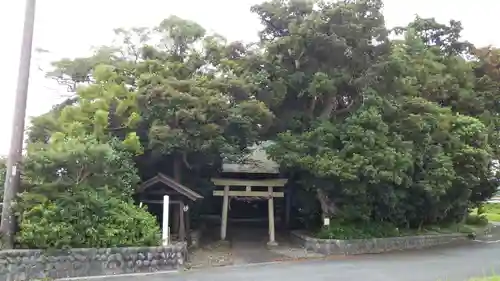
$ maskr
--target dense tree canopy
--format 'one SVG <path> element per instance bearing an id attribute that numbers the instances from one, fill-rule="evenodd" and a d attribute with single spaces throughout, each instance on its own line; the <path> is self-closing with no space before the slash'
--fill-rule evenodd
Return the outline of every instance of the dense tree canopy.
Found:
<path id="1" fill-rule="evenodd" d="M 229 42 L 220 35 L 210 34 L 195 22 L 171 16 L 152 28 L 116 29 L 116 46 L 102 46 L 92 56 L 53 62 L 54 69 L 47 75 L 68 86 L 73 96 L 47 113 L 34 119 L 29 132 L 29 148 L 23 173 L 30 187 L 20 198 L 20 241 L 26 245 L 35 244 L 33 220 L 53 215 L 54 211 L 78 199 L 91 201 L 92 194 L 103 193 L 103 201 L 95 202 L 107 215 L 112 206 L 138 220 L 145 215 L 131 204 L 129 199 L 139 179 L 148 179 L 160 171 L 171 175 L 181 183 L 203 175 L 200 171 L 216 171 L 224 157 L 238 157 L 249 145 L 262 140 L 275 140 L 269 152 L 300 191 L 300 202 L 310 215 L 315 213 L 347 221 L 375 221 L 411 228 L 462 220 L 470 207 L 479 204 L 490 197 L 496 189 L 498 179 L 494 165 L 499 157 L 500 108 L 496 100 L 500 87 L 500 51 L 493 48 L 478 48 L 460 39 L 461 25 L 457 20 L 442 25 L 433 19 L 417 18 L 406 26 L 389 30 L 385 24 L 380 0 L 308 1 L 271 0 L 251 8 L 263 24 L 259 42 Z M 66 218 L 61 217 L 45 226 L 62 231 L 40 244 L 47 246 L 151 243 L 153 234 L 141 233 L 139 241 L 97 241 L 97 230 L 84 241 L 63 240 L 66 231 L 80 231 L 79 225 L 65 226 Z M 123 222 L 119 217 L 92 222 L 105 228 Z M 80 197 L 70 197 L 76 192 Z"/>
<path id="2" fill-rule="evenodd" d="M 407 223 L 416 226 L 422 223 L 436 223 L 446 218 L 457 219 L 463 216 L 473 192 L 480 201 L 486 199 L 497 186 L 489 184 L 491 174 L 489 169 L 492 158 L 485 141 L 487 136 L 485 126 L 476 119 L 465 116 L 453 116 L 448 108 L 443 109 L 420 98 L 407 100 L 402 104 L 382 106 L 378 100 L 369 98 L 360 109 L 340 124 L 322 123 L 299 135 L 287 133 L 281 135 L 272 154 L 291 169 L 299 169 L 299 173 L 309 174 L 306 183 L 316 191 L 325 211 L 330 215 L 335 215 L 353 219 L 375 219 L 386 220 L 403 225 Z M 430 213 L 433 207 L 437 208 L 434 213 Z M 402 106 L 406 112 L 399 112 Z M 471 138 L 475 139 L 472 143 L 468 142 Z M 482 142 L 479 146 L 475 141 Z"/>

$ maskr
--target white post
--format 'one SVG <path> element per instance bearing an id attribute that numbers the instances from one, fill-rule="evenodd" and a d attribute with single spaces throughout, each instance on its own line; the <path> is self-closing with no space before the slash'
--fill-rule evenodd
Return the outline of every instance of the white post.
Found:
<path id="1" fill-rule="evenodd" d="M 222 213 L 221 232 L 221 240 L 226 240 L 227 228 L 228 215 L 229 197 L 229 186 L 225 186 L 224 189 L 223 205 L 222 209 Z"/>
<path id="2" fill-rule="evenodd" d="M 163 213 L 162 232 L 162 244 L 163 246 L 167 246 L 169 242 L 169 197 L 168 195 L 164 195 L 163 202 Z"/>
<path id="3" fill-rule="evenodd" d="M 277 246 L 277 242 L 275 240 L 275 228 L 274 213 L 273 188 L 271 185 L 268 189 L 269 196 L 268 201 L 268 208 L 269 238 L 268 246 Z"/>

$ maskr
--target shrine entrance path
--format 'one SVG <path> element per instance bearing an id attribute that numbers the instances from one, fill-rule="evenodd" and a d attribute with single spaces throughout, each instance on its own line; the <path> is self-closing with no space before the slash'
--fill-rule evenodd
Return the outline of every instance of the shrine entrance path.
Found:
<path id="1" fill-rule="evenodd" d="M 287 232 L 277 232 L 277 237 L 278 246 L 268 247 L 267 243 L 269 239 L 268 229 L 264 227 L 252 227 L 236 226 L 234 225 L 228 229 L 228 241 L 224 243 L 217 241 L 219 229 L 215 229 L 205 235 L 201 247 L 190 254 L 190 264 L 192 268 L 209 267 L 213 267 L 229 265 L 239 265 L 265 263 L 280 261 L 305 259 L 312 258 L 322 258 L 320 254 L 309 252 L 293 244 L 290 240 Z"/>
<path id="2" fill-rule="evenodd" d="M 283 239 L 278 240 L 279 238 L 277 237 L 278 246 L 271 248 L 267 247 L 267 243 L 269 240 L 268 228 L 249 228 L 239 227 L 231 229 L 228 233 L 228 237 L 231 243 L 231 248 L 234 258 L 234 264 L 241 264 L 262 263 L 280 260 L 285 258 L 284 256 L 276 252 L 274 248 L 279 248 L 284 246 L 279 244 L 284 243 Z"/>

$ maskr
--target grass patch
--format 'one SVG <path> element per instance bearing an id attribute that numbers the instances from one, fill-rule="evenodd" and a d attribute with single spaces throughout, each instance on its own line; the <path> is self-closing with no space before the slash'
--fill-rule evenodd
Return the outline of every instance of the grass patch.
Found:
<path id="1" fill-rule="evenodd" d="M 471 281 L 500 281 L 500 276 L 490 276 L 488 277 L 474 278 L 468 280 Z"/>
<path id="2" fill-rule="evenodd" d="M 430 235 L 445 234 L 460 233 L 473 234 L 479 231 L 475 227 L 463 224 L 458 224 L 443 226 L 427 226 L 421 229 L 400 229 L 389 223 L 373 222 L 361 222 L 355 223 L 342 221 L 332 220 L 329 227 L 320 230 L 316 232 L 315 237 L 322 239 L 340 239 L 344 240 L 353 239 L 359 239 L 382 238 L 407 236 Z"/>
<path id="3" fill-rule="evenodd" d="M 486 218 L 487 218 L 489 222 L 500 222 L 500 214 L 490 213 L 488 213 L 484 214 Z"/>
<path id="4" fill-rule="evenodd" d="M 486 203 L 477 209 L 473 209 L 469 215 L 468 219 L 480 218 L 484 218 L 487 222 L 500 222 L 500 204 L 498 203 Z"/>

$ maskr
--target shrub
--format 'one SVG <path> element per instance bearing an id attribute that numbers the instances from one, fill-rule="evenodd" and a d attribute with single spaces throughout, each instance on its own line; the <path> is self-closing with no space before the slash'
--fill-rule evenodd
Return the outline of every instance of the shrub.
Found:
<path id="1" fill-rule="evenodd" d="M 341 221 L 333 220 L 328 228 L 324 228 L 317 233 L 317 237 L 321 239 L 366 239 L 370 238 L 393 237 L 400 235 L 398 229 L 393 225 L 389 223 L 379 222 L 359 222 L 353 223 L 345 221 Z"/>
<path id="2" fill-rule="evenodd" d="M 481 204 L 477 209 L 477 215 L 481 215 L 485 213 L 485 208 L 484 204 Z"/>
<path id="3" fill-rule="evenodd" d="M 157 224 L 156 218 L 145 209 L 137 206 L 130 202 L 125 202 L 116 198 L 94 193 L 85 193 L 78 196 L 79 204 L 71 205 L 65 205 L 63 200 L 44 200 L 35 204 L 29 204 L 27 209 L 22 212 L 20 220 L 20 230 L 16 239 L 22 248 L 40 248 L 44 249 L 63 248 L 100 248 L 134 246 L 155 246 L 160 244 L 160 230 Z"/>
<path id="4" fill-rule="evenodd" d="M 500 222 L 500 204 L 496 203 L 485 203 L 483 204 L 477 208 L 477 212 L 473 211 L 469 216 L 473 216 L 475 212 L 476 212 L 478 216 L 482 216 L 490 222 Z"/>
<path id="5" fill-rule="evenodd" d="M 54 133 L 49 142 L 30 144 L 23 165 L 23 175 L 29 185 L 14 205 L 20 228 L 16 240 L 23 248 L 85 248 L 89 247 L 96 248 L 132 246 L 151 246 L 159 244 L 160 231 L 155 218 L 145 210 L 134 205 L 130 200 L 139 178 L 132 156 L 115 138 L 105 143 L 93 135 L 78 134 L 78 129 L 70 134 Z"/>
<path id="6" fill-rule="evenodd" d="M 462 224 L 436 225 L 431 225 L 421 229 L 398 228 L 393 224 L 386 222 L 377 222 L 373 221 L 367 222 L 351 222 L 344 220 L 333 220 L 328 228 L 324 228 L 316 233 L 316 237 L 322 239 L 340 239 L 344 240 L 353 239 L 364 239 L 389 237 L 408 236 L 427 234 L 452 233 L 473 233 L 472 229 Z M 484 223 L 483 219 L 487 221 L 486 217 L 476 218 L 476 223 Z"/>
<path id="7" fill-rule="evenodd" d="M 476 215 L 474 214 L 469 214 L 466 218 L 465 222 L 467 225 L 486 226 L 488 223 L 488 218 L 485 216 L 487 215 L 481 214 Z"/>

